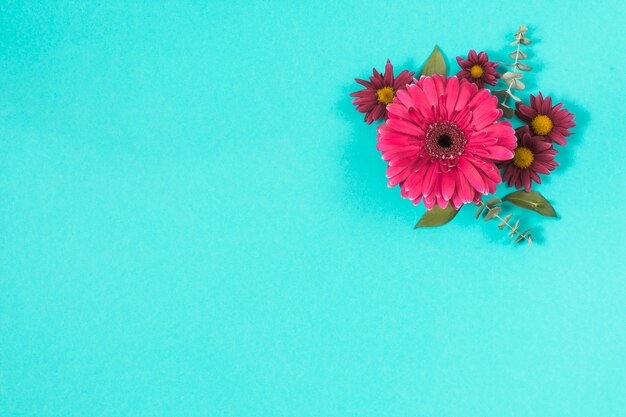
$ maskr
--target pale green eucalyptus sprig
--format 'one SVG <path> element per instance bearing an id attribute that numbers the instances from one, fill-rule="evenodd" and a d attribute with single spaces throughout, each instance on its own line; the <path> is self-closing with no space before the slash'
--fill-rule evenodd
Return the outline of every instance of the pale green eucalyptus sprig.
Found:
<path id="1" fill-rule="evenodd" d="M 498 226 L 501 231 L 508 227 L 508 233 L 511 239 L 514 239 L 514 243 L 519 243 L 525 239 L 530 247 L 534 239 L 530 232 L 531 229 L 528 229 L 523 232 L 519 232 L 520 221 L 516 220 L 514 224 L 511 224 L 512 214 L 509 214 L 504 217 L 500 216 L 502 200 L 496 197 L 494 197 L 485 202 L 480 204 L 476 214 L 476 220 L 483 214 L 483 219 L 487 221 L 495 219 L 501 220 Z"/>
<path id="2" fill-rule="evenodd" d="M 525 76 L 521 71 L 531 71 L 532 67 L 521 62 L 519 62 L 528 58 L 528 54 L 520 49 L 522 45 L 527 46 L 531 44 L 531 40 L 526 37 L 528 29 L 525 25 L 521 25 L 514 35 L 514 40 L 508 45 L 517 46 L 516 50 L 508 54 L 513 61 L 512 63 L 503 63 L 513 69 L 502 74 L 501 78 L 508 87 L 506 90 L 494 90 L 491 92 L 500 99 L 498 106 L 503 112 L 503 116 L 507 118 L 512 118 L 515 112 L 514 108 L 507 105 L 509 98 L 515 101 L 521 101 L 521 99 L 514 95 L 510 90 L 524 90 L 525 86 L 521 79 Z"/>

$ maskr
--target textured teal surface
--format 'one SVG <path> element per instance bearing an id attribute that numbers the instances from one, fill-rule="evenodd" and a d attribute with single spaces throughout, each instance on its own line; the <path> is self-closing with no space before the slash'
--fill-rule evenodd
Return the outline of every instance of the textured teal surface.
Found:
<path id="1" fill-rule="evenodd" d="M 310 416 L 476 417 L 535 416 L 600 417 L 624 415 L 626 408 L 626 304 L 624 196 L 624 6 L 617 1 L 472 2 L 369 1 L 77 2 L 1 2 L 0 20 L 0 415 L 9 417 Z M 493 59 L 504 60 L 510 35 L 521 22 L 530 26 L 533 73 L 528 75 L 528 93 L 542 89 L 578 114 L 576 134 L 558 156 L 562 165 L 538 190 L 550 198 L 561 216 L 557 221 L 522 212 L 522 221 L 536 227 L 537 247 L 512 247 L 494 224 L 474 221 L 473 210 L 465 210 L 443 230 L 412 230 L 422 212 L 386 186 L 385 165 L 375 147 L 375 128 L 364 124 L 347 97 L 357 87 L 351 79 L 365 76 L 389 58 L 399 67 L 417 69 L 437 42 L 454 69 L 454 57 L 473 48 L 487 51 Z"/>

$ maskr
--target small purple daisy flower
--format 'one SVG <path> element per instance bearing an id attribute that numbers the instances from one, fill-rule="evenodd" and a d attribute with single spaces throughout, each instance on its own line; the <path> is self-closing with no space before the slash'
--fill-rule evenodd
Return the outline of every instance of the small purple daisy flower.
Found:
<path id="1" fill-rule="evenodd" d="M 477 84 L 479 88 L 484 88 L 485 84 L 495 85 L 500 77 L 500 74 L 494 70 L 498 66 L 498 62 L 490 62 L 486 53 L 484 51 L 477 54 L 475 50 L 470 50 L 468 54 L 468 58 L 464 59 L 459 56 L 456 59 L 461 69 L 457 74 L 458 79 L 466 79 L 471 82 Z"/>

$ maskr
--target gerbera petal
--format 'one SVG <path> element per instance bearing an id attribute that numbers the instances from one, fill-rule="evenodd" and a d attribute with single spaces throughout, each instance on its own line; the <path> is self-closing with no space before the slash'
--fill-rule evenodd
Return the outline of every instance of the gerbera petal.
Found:
<path id="1" fill-rule="evenodd" d="M 450 200 L 454 194 L 455 186 L 455 176 L 457 175 L 456 171 L 452 171 L 447 173 L 442 174 L 441 181 L 441 194 L 445 200 Z"/>
<path id="2" fill-rule="evenodd" d="M 408 135 L 415 136 L 424 136 L 424 131 L 420 127 L 415 124 L 405 120 L 392 118 L 387 121 L 387 125 L 394 130 L 398 132 L 404 133 Z"/>
<path id="3" fill-rule="evenodd" d="M 487 189 L 485 181 L 477 169 L 465 158 L 461 158 L 459 161 L 459 165 L 460 173 L 465 176 L 468 181 L 472 186 L 476 190 L 483 194 L 487 192 Z"/>
<path id="4" fill-rule="evenodd" d="M 434 81 L 432 77 L 428 77 L 422 81 L 421 85 L 422 89 L 426 96 L 431 107 L 432 106 L 436 106 L 438 103 L 438 98 L 437 89 Z"/>
<path id="5" fill-rule="evenodd" d="M 448 114 L 451 114 L 454 110 L 459 91 L 459 82 L 458 78 L 454 77 L 449 77 L 446 87 L 446 107 Z"/>
<path id="6" fill-rule="evenodd" d="M 472 201 L 473 193 L 472 188 L 467 180 L 464 175 L 459 172 L 455 179 L 455 186 L 459 196 L 462 202 L 466 203 Z"/>
<path id="7" fill-rule="evenodd" d="M 514 153 L 511 148 L 495 145 L 497 146 L 491 146 L 487 148 L 487 150 L 492 160 L 507 160 L 513 158 Z"/>
<path id="8" fill-rule="evenodd" d="M 436 202 L 436 197 L 433 195 L 424 196 L 424 198 L 423 199 L 425 207 L 429 210 L 430 210 L 435 206 Z"/>
<path id="9" fill-rule="evenodd" d="M 434 163 L 429 167 L 424 176 L 424 180 L 423 193 L 425 196 L 433 193 L 437 184 L 436 180 L 438 172 L 438 164 Z"/>
<path id="10" fill-rule="evenodd" d="M 454 109 L 455 111 L 459 111 L 467 105 L 472 96 L 476 91 L 476 86 L 468 82 L 460 83 L 459 88 L 459 93 Z"/>

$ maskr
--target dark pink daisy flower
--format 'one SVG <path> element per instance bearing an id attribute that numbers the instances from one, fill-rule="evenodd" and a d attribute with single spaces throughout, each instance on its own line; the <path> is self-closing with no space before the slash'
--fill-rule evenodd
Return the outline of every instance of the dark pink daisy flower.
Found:
<path id="1" fill-rule="evenodd" d="M 551 142 L 555 142 L 560 145 L 567 145 L 566 137 L 571 134 L 569 128 L 575 127 L 574 115 L 567 110 L 562 108 L 563 103 L 560 103 L 553 107 L 551 97 L 547 96 L 545 100 L 540 92 L 537 97 L 530 95 L 530 106 L 520 103 L 516 103 L 517 108 L 516 113 L 521 120 L 529 124 L 533 134 L 544 137 Z"/>
<path id="2" fill-rule="evenodd" d="M 383 160 L 388 161 L 387 175 L 389 187 L 400 186 L 402 196 L 417 204 L 422 200 L 427 209 L 432 209 L 435 205 L 444 208 L 451 204 L 458 209 L 462 204 L 480 201 L 483 194 L 495 192 L 496 184 L 501 182 L 501 175 L 494 162 L 513 159 L 516 140 L 513 128 L 508 121 L 499 121 L 503 111 L 497 108 L 498 100 L 485 89 L 479 89 L 476 85 L 453 76 L 448 78 L 440 74 L 422 78 L 403 90 L 398 91 L 398 95 L 388 107 L 389 116 L 386 122 L 378 127 L 377 148 L 381 151 Z"/>
<path id="3" fill-rule="evenodd" d="M 370 125 L 373 121 L 387 118 L 387 106 L 392 102 L 396 95 L 398 90 L 405 89 L 407 84 L 412 82 L 414 73 L 407 70 L 402 71 L 394 78 L 392 65 L 388 59 L 385 69 L 384 74 L 380 74 L 375 68 L 369 82 L 361 79 L 354 80 L 365 87 L 365 89 L 349 94 L 353 97 L 356 97 L 353 102 L 359 112 L 365 113 L 365 121 Z"/>
<path id="4" fill-rule="evenodd" d="M 557 152 L 553 147 L 551 143 L 540 136 L 534 135 L 528 126 L 523 126 L 516 129 L 516 133 L 518 140 L 518 145 L 514 152 L 514 156 L 511 160 L 501 163 L 500 166 L 504 169 L 503 180 L 508 182 L 508 186 L 514 186 L 519 189 L 523 187 L 527 192 L 531 190 L 533 181 L 540 184 L 541 180 L 538 174 L 548 175 L 559 163 L 553 160 Z"/>
<path id="5" fill-rule="evenodd" d="M 484 88 L 485 84 L 495 85 L 500 75 L 495 70 L 499 63 L 489 61 L 486 53 L 484 51 L 477 54 L 475 50 L 470 50 L 467 59 L 460 58 L 460 56 L 456 58 L 458 64 L 462 69 L 457 74 L 458 79 L 466 79 L 471 82 L 477 84 L 479 88 Z"/>

